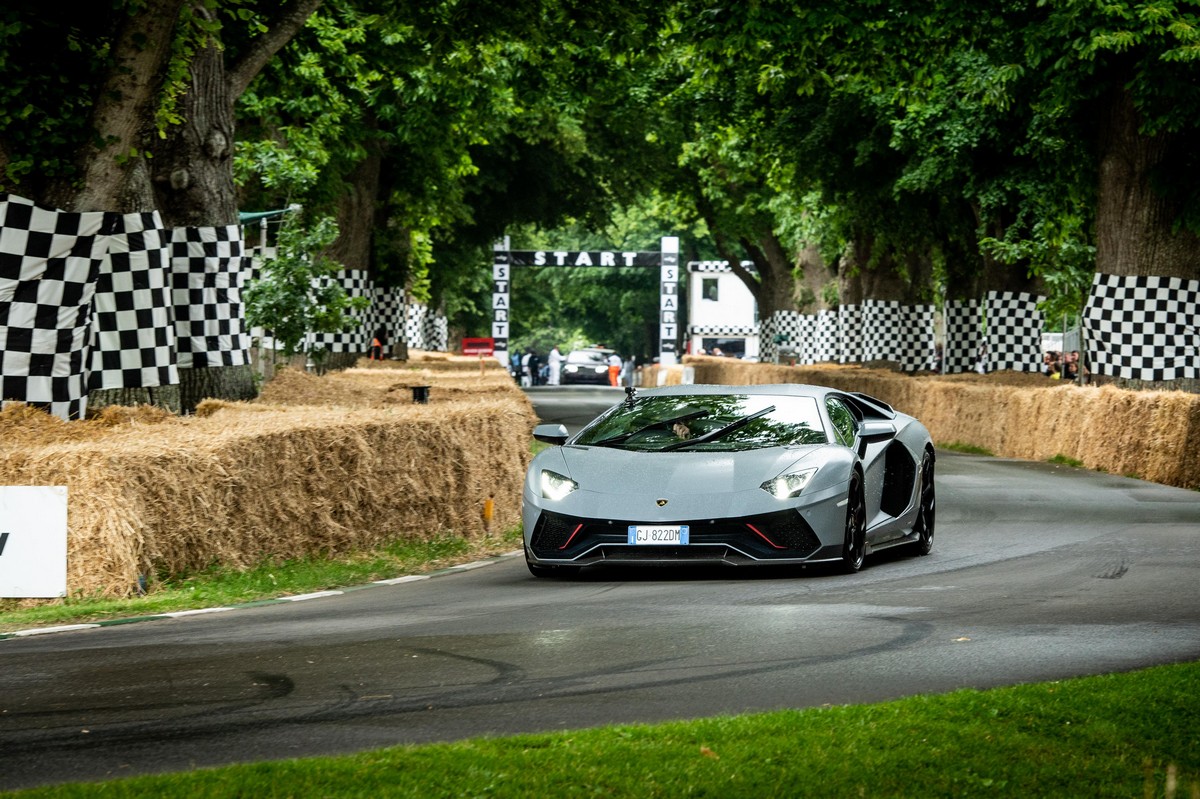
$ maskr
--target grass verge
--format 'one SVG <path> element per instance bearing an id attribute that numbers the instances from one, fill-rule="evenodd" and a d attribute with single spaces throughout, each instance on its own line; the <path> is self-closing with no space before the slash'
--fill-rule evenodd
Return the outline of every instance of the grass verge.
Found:
<path id="1" fill-rule="evenodd" d="M 506 532 L 472 540 L 448 535 L 427 541 L 402 541 L 374 551 L 335 558 L 316 557 L 265 562 L 245 571 L 217 567 L 181 578 L 156 581 L 145 596 L 123 599 L 96 597 L 70 597 L 59 600 L 0 600 L 0 633 L 45 626 L 54 626 L 201 608 L 234 605 L 260 600 L 353 586 L 409 574 L 422 574 L 522 547 L 519 527 Z"/>
<path id="2" fill-rule="evenodd" d="M 94 784 L 67 785 L 21 792 L 21 797 L 227 797 L 231 796 L 422 797 L 634 796 L 639 797 L 894 797 L 1067 797 L 1196 796 L 1200 787 L 1200 664 L 1188 663 L 1120 674 L 981 691 L 967 690 L 873 705 L 833 707 L 653 725 L 622 726 L 571 732 L 386 749 L 349 756 L 270 762 Z"/>
<path id="3" fill-rule="evenodd" d="M 993 452 L 983 447 L 961 442 L 953 441 L 954 442 L 941 443 L 937 444 L 937 449 L 967 454 L 990 456 L 994 456 Z"/>

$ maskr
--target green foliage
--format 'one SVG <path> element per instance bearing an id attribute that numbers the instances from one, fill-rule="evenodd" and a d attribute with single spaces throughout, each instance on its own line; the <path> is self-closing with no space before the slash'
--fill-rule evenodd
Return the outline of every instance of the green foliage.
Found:
<path id="1" fill-rule="evenodd" d="M 986 448 L 971 444 L 962 442 L 953 441 L 938 444 L 938 448 L 943 450 L 968 454 L 990 456 L 994 456 L 994 453 Z"/>
<path id="2" fill-rule="evenodd" d="M 285 224 L 280 231 L 276 257 L 263 262 L 261 279 L 250 281 L 243 294 L 247 320 L 251 325 L 264 327 L 288 357 L 302 350 L 307 334 L 341 332 L 358 323 L 352 314 L 365 310 L 369 303 L 366 297 L 351 298 L 337 281 L 331 279 L 343 266 L 323 254 L 337 237 L 337 225 L 331 217 L 323 217 L 307 228 L 297 224 Z"/>

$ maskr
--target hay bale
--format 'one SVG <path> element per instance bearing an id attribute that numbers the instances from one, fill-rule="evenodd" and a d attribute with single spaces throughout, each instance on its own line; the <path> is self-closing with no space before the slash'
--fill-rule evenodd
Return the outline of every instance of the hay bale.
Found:
<path id="1" fill-rule="evenodd" d="M 519 524 L 521 485 L 530 456 L 528 442 L 536 418 L 524 394 L 511 383 L 482 383 L 476 374 L 430 376 L 433 390 L 429 406 L 388 400 L 396 390 L 398 373 L 366 370 L 321 377 L 285 369 L 278 385 L 255 402 L 204 401 L 195 416 L 180 418 L 140 409 L 110 409 L 95 421 L 65 423 L 39 410 L 11 407 L 0 414 L 0 485 L 65 485 L 69 488 L 68 583 L 71 593 L 128 596 L 140 575 L 180 575 L 216 564 L 243 568 L 270 558 L 286 559 L 317 553 L 340 555 L 401 539 L 427 538 L 450 531 L 468 537 L 483 534 L 483 500 L 495 500 L 494 524 L 501 529 Z"/>
<path id="2" fill-rule="evenodd" d="M 959 442 L 982 447 L 1004 457 L 1044 460 L 1060 455 L 1080 461 L 1087 467 L 1187 488 L 1200 488 L 1200 395 L 1182 392 L 1132 391 L 1111 387 L 1082 387 L 1049 379 L 1041 375 L 1009 372 L 953 375 L 908 375 L 851 365 L 825 364 L 795 367 L 702 356 L 685 356 L 683 364 L 693 367 L 695 382 L 722 385 L 808 383 L 870 394 L 923 421 L 936 442 Z M 668 367 L 668 384 L 677 384 L 683 367 Z M 654 372 L 648 369 L 645 385 L 655 385 Z"/>

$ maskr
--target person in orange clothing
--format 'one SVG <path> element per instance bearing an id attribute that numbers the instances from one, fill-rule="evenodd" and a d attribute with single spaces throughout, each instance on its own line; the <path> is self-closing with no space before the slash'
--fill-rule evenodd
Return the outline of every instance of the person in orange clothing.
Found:
<path id="1" fill-rule="evenodd" d="M 609 382 L 612 387 L 619 387 L 619 378 L 622 362 L 619 355 L 614 352 L 608 357 L 608 372 Z"/>
<path id="2" fill-rule="evenodd" d="M 385 328 L 381 327 L 376 330 L 370 345 L 369 356 L 369 360 L 383 360 L 387 337 Z"/>

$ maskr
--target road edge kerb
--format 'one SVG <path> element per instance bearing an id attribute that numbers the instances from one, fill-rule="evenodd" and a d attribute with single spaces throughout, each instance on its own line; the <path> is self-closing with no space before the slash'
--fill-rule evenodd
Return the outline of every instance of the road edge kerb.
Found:
<path id="1" fill-rule="evenodd" d="M 254 601 L 234 605 L 176 611 L 49 627 L 33 628 L 4 633 L 0 633 L 0 641 L 40 636 L 168 619 L 227 612 L 243 609 L 291 603 L 331 597 L 368 589 L 425 581 L 434 578 L 474 570 L 523 555 L 523 550 L 513 550 L 484 559 L 447 567 L 425 574 L 413 574 L 335 589 Z"/>

